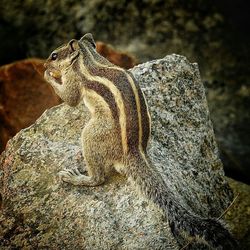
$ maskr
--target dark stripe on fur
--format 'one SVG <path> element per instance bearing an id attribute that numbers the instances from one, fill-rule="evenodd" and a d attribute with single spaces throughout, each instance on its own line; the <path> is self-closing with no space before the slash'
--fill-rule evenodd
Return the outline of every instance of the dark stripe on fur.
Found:
<path id="1" fill-rule="evenodd" d="M 115 99 L 113 95 L 107 87 L 103 85 L 96 81 L 90 81 L 85 78 L 84 74 L 82 74 L 77 63 L 74 63 L 73 68 L 74 71 L 81 77 L 82 81 L 82 83 L 86 88 L 94 91 L 103 98 L 108 105 L 112 113 L 113 118 L 116 120 L 117 124 L 119 123 L 119 113 L 118 108 L 116 104 Z"/>
<path id="2" fill-rule="evenodd" d="M 128 147 L 128 151 L 135 149 L 133 148 L 138 148 L 139 138 L 139 133 L 138 116 L 136 107 L 136 103 L 133 91 L 127 78 L 126 74 L 125 74 L 121 71 L 113 69 L 103 67 L 103 68 L 92 65 L 92 66 L 88 67 L 89 72 L 93 75 L 96 76 L 103 77 L 107 79 L 113 83 L 118 89 L 122 95 L 123 100 L 125 108 L 126 120 L 126 130 Z"/>
<path id="3" fill-rule="evenodd" d="M 130 75 L 134 82 L 138 92 L 140 104 L 141 106 L 141 114 L 142 132 L 142 147 L 145 152 L 146 152 L 146 149 L 150 135 L 150 122 L 147 109 L 146 103 L 141 90 L 138 83 L 135 79 L 131 72 L 126 72 Z"/>

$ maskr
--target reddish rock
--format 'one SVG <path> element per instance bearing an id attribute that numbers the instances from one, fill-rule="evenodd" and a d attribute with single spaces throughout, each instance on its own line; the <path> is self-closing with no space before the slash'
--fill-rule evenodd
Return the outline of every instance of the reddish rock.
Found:
<path id="1" fill-rule="evenodd" d="M 113 47 L 102 42 L 97 42 L 96 45 L 97 51 L 102 55 L 107 58 L 108 58 L 108 60 L 114 64 L 126 69 L 128 69 L 133 67 L 136 65 L 136 61 L 135 58 L 130 55 L 128 55 L 125 53 L 116 51 Z"/>
<path id="2" fill-rule="evenodd" d="M 53 90 L 47 82 L 43 79 L 44 68 L 43 66 L 44 60 L 40 59 L 28 59 L 20 61 L 0 67 L 0 153 L 4 150 L 7 141 L 23 128 L 30 126 L 45 110 L 60 103 L 60 99 L 55 95 Z M 127 69 L 132 67 L 136 64 L 134 58 L 123 53 L 117 52 L 111 47 L 101 42 L 97 42 L 97 51 L 113 63 Z"/>
<path id="3" fill-rule="evenodd" d="M 0 119 L 1 123 L 0 128 L 0 152 L 4 149 L 6 142 L 20 130 L 31 125 L 44 111 L 44 110 L 60 103 L 59 98 L 54 93 L 49 84 L 44 80 L 42 75 L 37 73 L 34 67 L 42 69 L 43 60 L 35 59 L 28 59 L 0 67 Z"/>

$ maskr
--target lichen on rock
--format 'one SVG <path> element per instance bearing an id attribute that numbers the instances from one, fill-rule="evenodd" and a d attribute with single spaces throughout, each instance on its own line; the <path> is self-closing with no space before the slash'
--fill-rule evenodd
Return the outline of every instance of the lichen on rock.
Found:
<path id="1" fill-rule="evenodd" d="M 19 132 L 8 144 L 6 149 L 0 157 L 1 166 L 0 173 L 1 182 L 0 191 L 2 199 L 2 213 L 0 217 L 1 224 L 0 229 L 1 249 L 21 248 L 34 249 L 41 248 L 62 249 L 179 249 L 171 233 L 168 225 L 158 208 L 137 193 L 135 188 L 123 177 L 115 174 L 108 178 L 105 184 L 97 187 L 77 187 L 61 182 L 58 177 L 58 172 L 65 168 L 77 168 L 84 173 L 84 160 L 81 153 L 80 136 L 81 130 L 89 119 L 89 114 L 81 102 L 75 109 L 63 104 L 49 109 L 31 126 Z M 213 132 L 203 86 L 201 81 L 197 64 L 188 62 L 185 57 L 177 55 L 170 55 L 162 59 L 153 61 L 134 67 L 131 71 L 144 91 L 152 118 L 152 136 L 148 151 L 154 166 L 163 176 L 167 186 L 181 205 L 202 216 L 218 217 L 228 205 L 232 197 L 232 192 L 224 178 L 224 174 Z"/>

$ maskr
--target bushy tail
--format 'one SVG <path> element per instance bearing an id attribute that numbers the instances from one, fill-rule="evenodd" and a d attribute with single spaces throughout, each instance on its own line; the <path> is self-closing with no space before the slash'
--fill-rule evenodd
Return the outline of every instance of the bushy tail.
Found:
<path id="1" fill-rule="evenodd" d="M 197 237 L 206 241 L 212 248 L 230 250 L 237 249 L 237 243 L 227 229 L 223 227 L 221 223 L 217 219 L 202 218 L 192 213 L 186 209 L 177 202 L 160 175 L 157 170 L 152 168 L 143 155 L 139 154 L 135 156 L 131 156 L 126 164 L 126 175 L 132 179 L 144 195 L 145 195 L 162 209 L 166 214 L 173 234 L 176 236 L 183 232 L 192 237 Z"/>

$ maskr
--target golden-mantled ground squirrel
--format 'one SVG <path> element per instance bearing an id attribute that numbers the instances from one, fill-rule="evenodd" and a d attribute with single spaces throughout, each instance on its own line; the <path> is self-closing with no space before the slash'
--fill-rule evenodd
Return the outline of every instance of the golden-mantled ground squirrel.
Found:
<path id="1" fill-rule="evenodd" d="M 139 187 L 140 191 L 161 208 L 167 216 L 172 231 L 175 236 L 183 233 L 189 237 L 201 239 L 214 248 L 221 249 L 236 249 L 237 244 L 229 232 L 215 219 L 203 218 L 188 211 L 178 203 L 166 186 L 162 177 L 150 163 L 146 153 L 146 150 L 150 135 L 150 117 L 145 99 L 139 86 L 131 73 L 111 63 L 96 52 L 95 43 L 91 34 L 86 34 L 79 41 L 74 39 L 53 51 L 45 63 L 45 78 L 52 86 L 61 99 L 71 106 L 76 106 L 82 99 L 91 114 L 91 118 L 82 131 L 82 147 L 88 175 L 81 174 L 78 170 L 64 170 L 60 172 L 61 179 L 75 185 L 96 186 L 102 184 L 111 167 L 128 177 Z"/>

